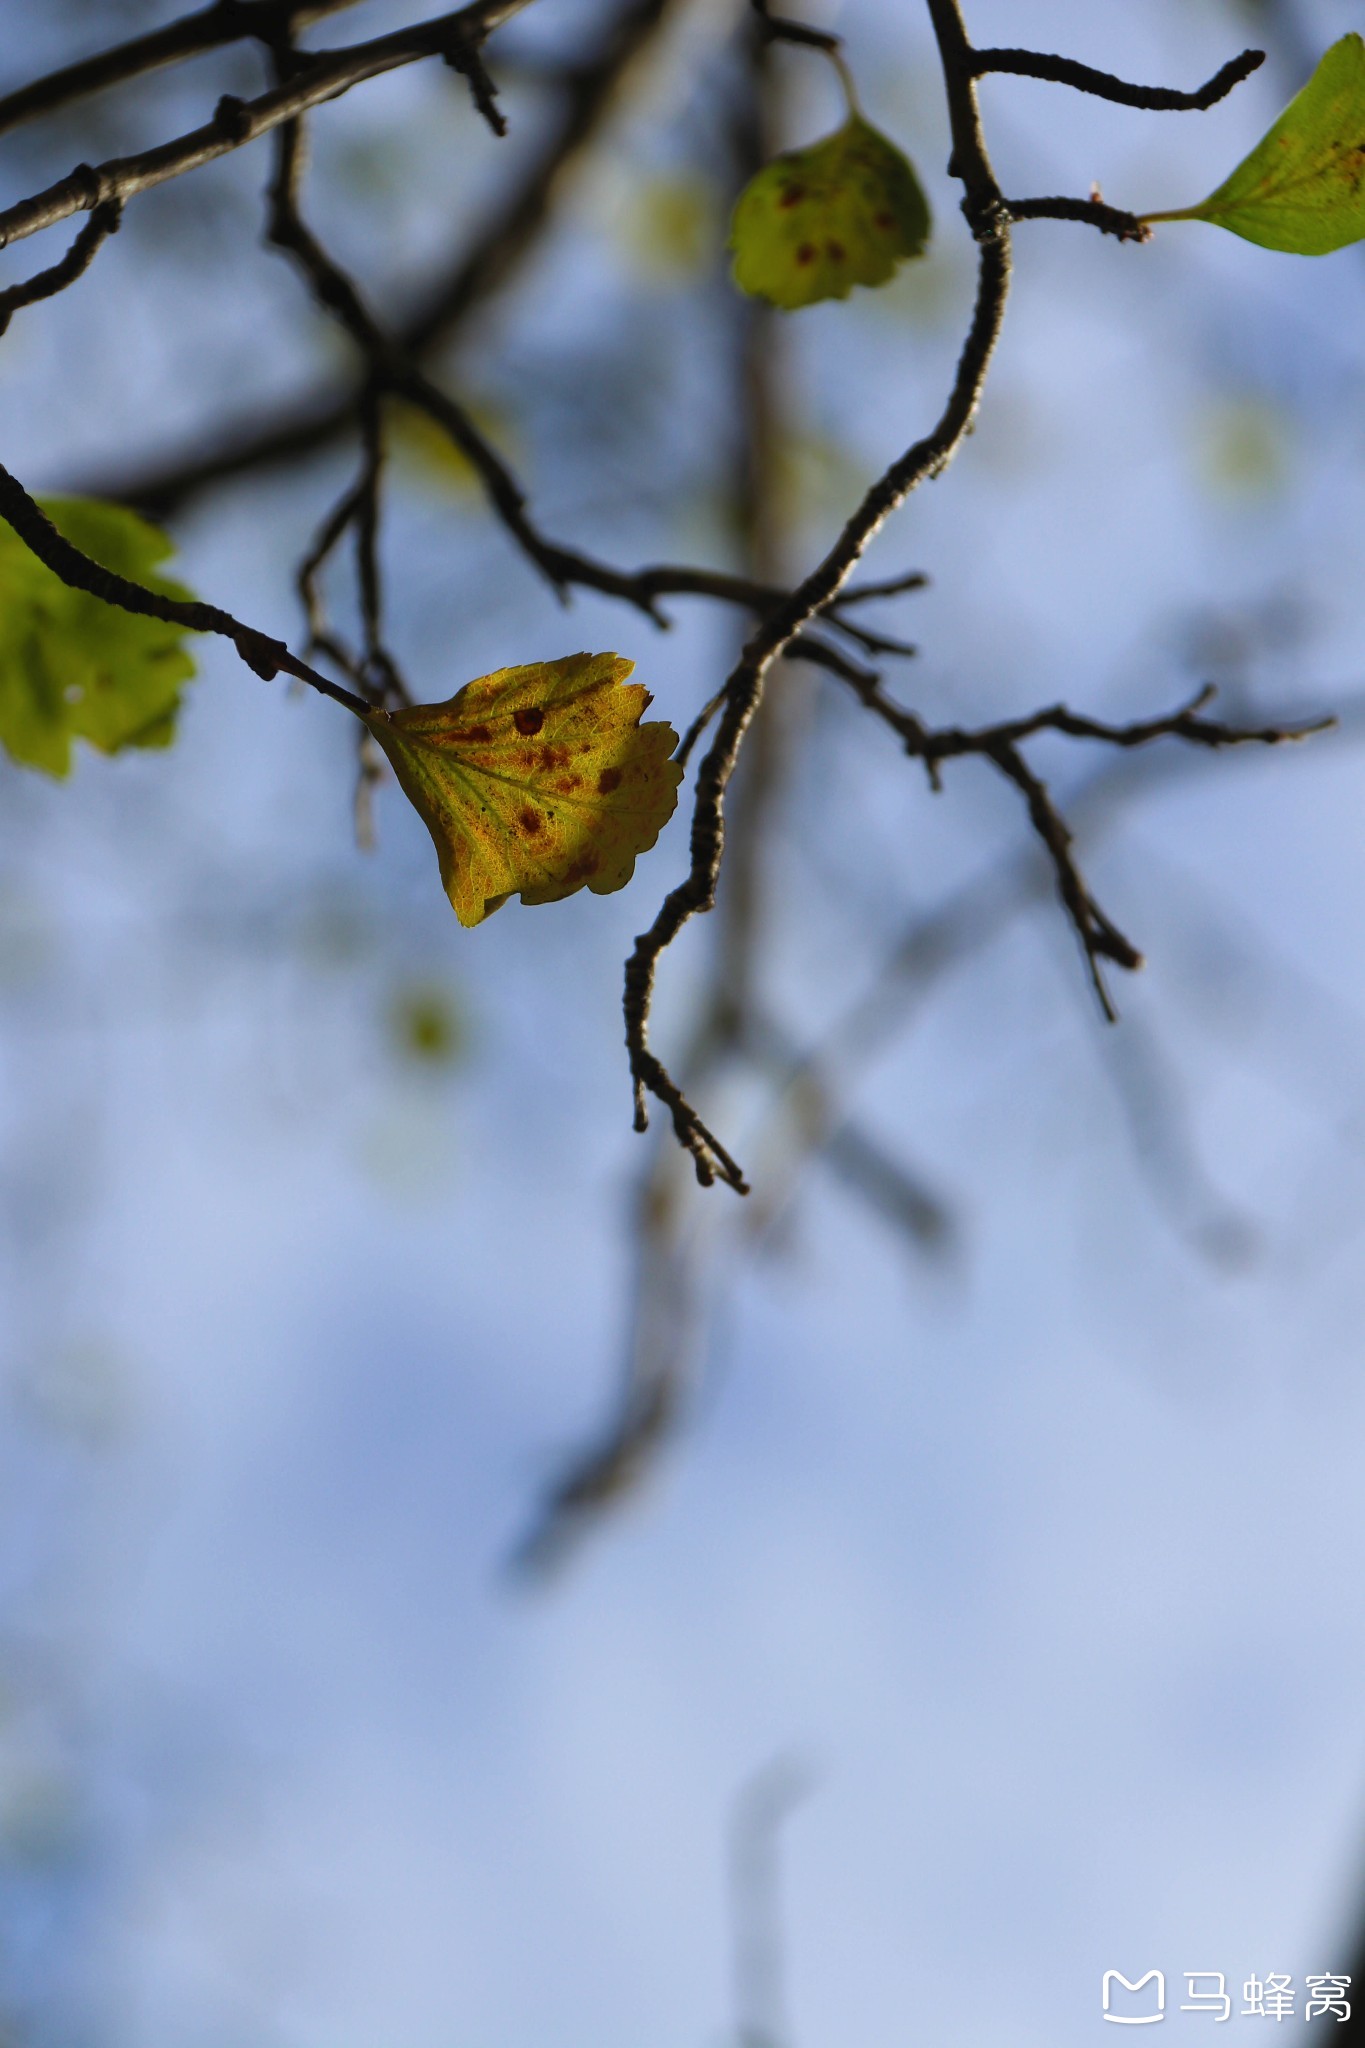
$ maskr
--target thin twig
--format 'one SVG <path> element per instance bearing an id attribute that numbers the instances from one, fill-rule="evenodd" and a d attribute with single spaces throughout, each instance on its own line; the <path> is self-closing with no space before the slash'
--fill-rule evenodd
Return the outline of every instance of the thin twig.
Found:
<path id="1" fill-rule="evenodd" d="M 790 1816 L 811 1793 L 815 1779 L 808 1765 L 783 1757 L 749 1778 L 736 1800 L 731 1822 L 729 1848 L 735 2013 L 734 2048 L 789 2048 L 778 1856 L 781 1833 Z"/>
<path id="2" fill-rule="evenodd" d="M 1130 212 L 1109 205 L 1097 197 L 1082 200 L 1063 197 L 1040 197 L 1023 200 L 1008 200 L 1007 205 L 1011 219 L 1016 222 L 1038 219 L 1050 219 L 1077 222 L 1091 226 L 1124 242 L 1144 243 L 1152 239 L 1152 230 L 1144 221 Z"/>
<path id="3" fill-rule="evenodd" d="M 598 138 L 611 113 L 624 74 L 676 9 L 679 0 L 630 0 L 609 28 L 598 51 L 561 74 L 565 106 L 545 141 L 508 186 L 471 246 L 443 271 L 423 275 L 415 305 L 393 330 L 396 343 L 411 356 L 422 359 L 447 343 L 471 316 L 515 280 L 555 216 L 556 205 L 577 163 Z M 92 491 L 162 515 L 193 495 L 232 478 L 301 459 L 328 445 L 353 425 L 359 394 L 354 382 L 340 389 L 324 387 L 289 403 L 273 417 L 228 420 L 211 446 L 163 458 L 138 474 L 125 463 Z"/>
<path id="4" fill-rule="evenodd" d="M 522 551 L 562 597 L 574 586 L 590 588 L 633 605 L 661 627 L 669 623 L 658 602 L 664 594 L 708 596 L 759 612 L 770 609 L 783 595 L 775 586 L 747 577 L 671 564 L 626 572 L 546 537 L 531 518 L 526 494 L 509 467 L 463 406 L 427 377 L 401 342 L 389 336 L 371 311 L 358 286 L 322 246 L 300 214 L 301 124 L 289 121 L 279 131 L 277 166 L 270 193 L 270 239 L 295 259 L 320 304 L 340 322 L 366 361 L 366 394 L 383 391 L 399 397 L 428 417 L 475 468 L 492 508 Z M 820 616 L 868 649 L 906 655 L 914 649 L 844 619 L 833 604 L 820 607 Z M 856 669 L 838 651 L 801 635 L 798 652 L 851 678 Z M 913 587 L 914 579 L 901 578 L 895 587 Z"/>
<path id="5" fill-rule="evenodd" d="M 723 853 L 725 793 L 773 661 L 812 618 L 839 593 L 875 534 L 909 494 L 946 467 L 972 423 L 1000 330 L 1010 276 L 1009 220 L 981 132 L 972 60 L 959 0 L 928 0 L 945 79 L 953 138 L 951 167 L 964 186 L 964 211 L 979 247 L 979 268 L 975 309 L 949 397 L 935 429 L 906 452 L 870 490 L 821 564 L 757 628 L 729 679 L 716 735 L 697 775 L 688 876 L 668 894 L 651 927 L 638 937 L 625 969 L 624 1011 L 635 1102 L 635 1128 L 647 1129 L 651 1093 L 669 1110 L 678 1140 L 692 1156 L 697 1177 L 706 1186 L 719 1177 L 738 1192 L 748 1192 L 743 1174 L 649 1046 L 649 1019 L 657 961 L 691 917 L 712 908 Z"/>
<path id="6" fill-rule="evenodd" d="M 1101 971 L 1106 960 L 1132 971 L 1142 966 L 1142 955 L 1098 905 L 1075 862 L 1073 836 L 1047 788 L 1020 751 L 1021 743 L 1046 731 L 1131 751 L 1168 738 L 1213 750 L 1248 744 L 1273 745 L 1297 741 L 1331 728 L 1336 721 L 1329 717 L 1294 725 L 1236 726 L 1200 715 L 1215 693 L 1209 685 L 1172 713 L 1120 725 L 1073 712 L 1062 703 L 988 726 L 927 728 L 915 714 L 887 697 L 878 683 L 855 674 L 845 676 L 864 705 L 896 733 L 908 755 L 924 762 L 934 789 L 940 788 L 940 767 L 945 760 L 973 756 L 988 760 L 1024 797 L 1032 823 L 1053 864 L 1059 895 L 1082 946 L 1096 994 L 1108 1021 L 1118 1016 Z"/>
<path id="7" fill-rule="evenodd" d="M 760 33 L 765 40 L 772 42 L 784 42 L 795 46 L 814 48 L 828 55 L 836 54 L 842 49 L 842 39 L 838 36 L 789 19 L 772 15 L 770 11 L 770 0 L 749 0 Z"/>
<path id="8" fill-rule="evenodd" d="M 926 734 L 925 759 L 943 760 L 957 754 L 986 751 L 998 743 L 1014 744 L 1047 730 L 1122 748 L 1144 747 L 1156 740 L 1173 737 L 1212 749 L 1241 744 L 1271 745 L 1295 742 L 1333 728 L 1337 719 L 1329 716 L 1290 725 L 1281 723 L 1255 727 L 1235 726 L 1199 715 L 1217 693 L 1214 685 L 1205 685 L 1177 711 L 1120 725 L 1073 712 L 1064 703 L 1046 707 L 1018 719 L 976 729 L 953 727 L 938 728 Z"/>
<path id="9" fill-rule="evenodd" d="M 371 708 L 363 699 L 334 682 L 291 653 L 286 644 L 234 618 L 229 612 L 203 601 L 178 599 L 149 589 L 100 565 L 60 534 L 38 505 L 8 471 L 0 466 L 0 515 L 32 552 L 67 585 L 134 614 L 157 618 L 196 631 L 218 634 L 231 640 L 244 663 L 266 681 L 283 672 L 305 682 L 362 718 L 369 717 Z"/>
<path id="10" fill-rule="evenodd" d="M 1023 76 L 1060 84 L 1129 107 L 1151 111 L 1205 111 L 1223 99 L 1265 61 L 1265 51 L 1248 49 L 1222 67 L 1214 76 L 1193 92 L 1131 84 L 1113 75 L 1064 57 L 1020 48 L 991 48 L 974 51 L 972 68 L 977 79 L 993 73 Z"/>
<path id="11" fill-rule="evenodd" d="M 444 62 L 466 79 L 475 108 L 498 139 L 507 136 L 508 124 L 497 103 L 496 88 L 483 60 L 477 39 L 455 40 L 446 52 Z"/>
<path id="12" fill-rule="evenodd" d="M 112 201 L 123 202 L 240 148 L 325 101 L 334 99 L 370 79 L 417 61 L 474 46 L 533 0 L 472 0 L 465 7 L 371 41 L 315 55 L 288 80 L 250 102 L 224 95 L 211 122 L 153 148 L 94 167 L 83 164 L 39 194 L 0 211 L 0 246 L 7 246 L 64 219 Z"/>
<path id="13" fill-rule="evenodd" d="M 121 201 L 109 200 L 96 207 L 75 237 L 65 256 L 52 266 L 0 292 L 0 334 L 6 332 L 16 310 L 58 294 L 86 273 L 103 243 L 119 229 L 122 213 Z"/>
<path id="14" fill-rule="evenodd" d="M 685 1417 L 706 1351 L 702 1339 L 708 1301 L 718 1286 L 726 1245 L 717 1239 L 715 1206 L 698 1202 L 685 1156 L 662 1131 L 642 1161 L 629 1223 L 633 1275 L 621 1389 L 606 1422 L 568 1462 L 541 1502 L 519 1562 L 542 1565 L 562 1555 L 568 1542 L 622 1503 L 652 1473 Z M 681 1063 L 687 1087 L 714 1086 L 740 1062 L 752 1065 L 759 966 L 766 929 L 765 890 L 775 808 L 783 801 L 792 775 L 801 717 L 800 693 L 787 688 L 766 698 L 755 728 L 733 812 L 726 879 L 705 980 Z M 788 435 L 783 324 L 771 308 L 724 292 L 733 422 L 729 484 L 747 604 L 758 613 L 770 609 L 788 572 L 790 507 L 782 482 L 781 450 Z M 730 122 L 728 171 L 741 187 L 768 158 L 780 119 L 781 80 L 767 40 L 750 27 Z"/>
<path id="15" fill-rule="evenodd" d="M 144 35 L 65 66 L 0 97 L 0 132 L 164 67 L 236 41 L 254 38 L 271 41 L 285 25 L 292 32 L 355 4 L 357 0 L 214 0 L 214 4 Z"/>

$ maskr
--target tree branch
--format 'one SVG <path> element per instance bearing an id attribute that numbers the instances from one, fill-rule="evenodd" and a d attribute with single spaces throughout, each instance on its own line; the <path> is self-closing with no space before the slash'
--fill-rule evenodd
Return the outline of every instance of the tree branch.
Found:
<path id="1" fill-rule="evenodd" d="M 562 186 L 580 157 L 596 140 L 609 115 L 623 73 L 676 6 L 678 0 L 631 0 L 612 26 L 598 53 L 564 77 L 568 98 L 564 116 L 465 254 L 425 289 L 410 313 L 394 329 L 394 342 L 419 358 L 444 344 L 475 311 L 512 282 L 551 221 Z M 360 392 L 351 387 L 320 389 L 286 406 L 272 418 L 229 421 L 213 446 L 183 455 L 170 455 L 139 475 L 126 464 L 93 494 L 112 496 L 161 517 L 189 497 L 226 480 L 278 464 L 300 460 L 331 443 L 352 424 Z"/>
<path id="2" fill-rule="evenodd" d="M 1125 106 L 1150 111 L 1205 111 L 1219 102 L 1266 61 L 1264 51 L 1249 49 L 1223 66 L 1213 77 L 1193 92 L 1131 84 L 1117 77 L 1065 57 L 1016 48 L 991 48 L 973 52 L 973 72 L 976 79 L 993 73 L 1023 76 L 1060 84 Z"/>
<path id="3" fill-rule="evenodd" d="M 154 31 L 68 65 L 0 97 L 0 133 L 86 97 L 215 48 L 253 37 L 272 42 L 284 29 L 292 32 L 355 4 L 357 0 L 214 0 L 214 4 Z"/>
<path id="4" fill-rule="evenodd" d="M 314 56 L 283 84 L 249 102 L 226 96 L 220 101 L 212 121 L 165 144 L 94 167 L 83 164 L 42 192 L 0 212 L 0 246 L 7 246 L 75 214 L 115 201 L 124 203 L 140 193 L 202 166 L 251 142 L 320 103 L 339 96 L 371 78 L 428 57 L 467 52 L 532 0 L 472 0 L 464 8 L 367 42 Z"/>
<path id="5" fill-rule="evenodd" d="M 828 55 L 836 54 L 842 48 L 842 37 L 786 18 L 773 16 L 770 12 L 770 0 L 750 0 L 751 9 L 761 36 L 768 42 L 783 42 L 800 47 L 814 48 Z"/>
<path id="6" fill-rule="evenodd" d="M 119 201 L 111 200 L 96 207 L 75 237 L 65 256 L 52 266 L 19 283 L 0 292 L 0 335 L 6 333 L 15 310 L 56 295 L 86 273 L 103 243 L 118 230 L 123 209 Z"/>
<path id="7" fill-rule="evenodd" d="M 742 1171 L 694 1109 L 649 1045 L 649 1018 L 658 959 L 691 917 L 712 908 L 723 853 L 725 793 L 772 663 L 807 623 L 838 594 L 871 540 L 894 510 L 925 480 L 942 472 L 971 426 L 999 334 L 1010 276 L 1009 220 L 982 135 L 969 45 L 959 0 L 928 0 L 944 74 L 953 138 L 952 170 L 965 186 L 963 208 L 979 247 L 978 285 L 972 321 L 945 409 L 932 432 L 909 449 L 870 490 L 823 561 L 759 626 L 727 681 L 719 727 L 696 779 L 689 875 L 668 894 L 650 929 L 638 937 L 625 969 L 624 1015 L 634 1091 L 636 1129 L 648 1128 L 648 1095 L 663 1102 L 704 1186 L 720 1177 L 738 1192 L 748 1192 Z"/>
<path id="8" fill-rule="evenodd" d="M 1165 738 L 1173 738 L 1211 750 L 1246 744 L 1273 745 L 1297 741 L 1334 726 L 1335 719 L 1325 718 L 1298 725 L 1234 726 L 1200 715 L 1215 693 L 1210 685 L 1173 713 L 1120 725 L 1078 714 L 1059 703 L 1023 717 L 975 729 L 960 727 L 926 728 L 914 714 L 885 697 L 878 683 L 856 674 L 845 676 L 865 706 L 897 733 L 907 754 L 924 762 L 935 790 L 941 787 L 939 769 L 944 760 L 974 755 L 987 760 L 1023 794 L 1032 824 L 1052 863 L 1060 898 L 1081 943 L 1097 997 L 1108 1022 L 1118 1017 L 1102 975 L 1105 960 L 1131 971 L 1142 966 L 1142 954 L 1112 922 L 1093 897 L 1074 858 L 1072 833 L 1044 782 L 1020 752 L 1021 742 L 1048 731 L 1129 751 Z"/>
<path id="9" fill-rule="evenodd" d="M 231 640 L 243 662 L 266 681 L 283 672 L 305 682 L 364 719 L 372 709 L 364 700 L 335 683 L 292 654 L 287 645 L 242 622 L 220 608 L 198 600 L 182 600 L 149 589 L 100 565 L 60 534 L 38 505 L 8 471 L 0 466 L 0 515 L 32 552 L 67 585 L 129 612 L 178 624 L 190 630 L 221 635 Z"/>
<path id="10" fill-rule="evenodd" d="M 1047 197 L 1007 202 L 1010 217 L 1013 222 L 1044 218 L 1078 222 L 1092 226 L 1125 242 L 1143 243 L 1152 239 L 1152 229 L 1132 213 L 1110 206 L 1096 195 L 1085 201 L 1063 197 Z"/>

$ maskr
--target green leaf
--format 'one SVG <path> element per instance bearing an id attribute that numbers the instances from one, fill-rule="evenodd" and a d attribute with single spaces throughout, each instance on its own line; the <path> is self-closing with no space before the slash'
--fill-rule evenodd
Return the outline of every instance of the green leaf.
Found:
<path id="1" fill-rule="evenodd" d="M 464 1049 L 465 1031 L 461 1013 L 449 989 L 429 981 L 401 986 L 390 1004 L 389 1023 L 392 1048 L 403 1061 L 416 1067 L 443 1068 L 457 1063 Z"/>
<path id="2" fill-rule="evenodd" d="M 62 778 L 69 772 L 73 739 L 79 737 L 106 754 L 128 746 L 163 746 L 171 743 L 182 684 L 194 674 L 195 664 L 185 647 L 186 628 L 129 613 L 67 586 L 35 556 L 9 527 L 0 523 L 0 742 L 16 761 Z M 192 594 L 155 568 L 174 550 L 164 534 L 132 512 L 114 505 L 79 499 L 47 499 L 42 508 L 64 536 L 101 565 L 162 594 L 185 598 Z"/>
<path id="3" fill-rule="evenodd" d="M 1330 48 L 1307 83 L 1252 152 L 1214 193 L 1195 207 L 1143 216 L 1146 221 L 1197 219 L 1211 222 L 1263 247 L 1303 255 L 1323 255 L 1365 238 L 1365 44 L 1358 33 L 1349 33 Z"/>
<path id="4" fill-rule="evenodd" d="M 639 721 L 651 698 L 643 687 L 625 682 L 634 664 L 611 653 L 582 654 L 495 672 L 470 682 L 447 702 L 371 714 L 369 725 L 435 843 L 446 893 L 462 924 L 475 926 L 518 891 L 526 905 L 557 901 L 585 886 L 599 895 L 619 890 L 630 880 L 637 855 L 652 846 L 675 808 L 682 769 L 669 758 L 678 742 L 670 724 Z"/>
<path id="5" fill-rule="evenodd" d="M 735 206 L 729 244 L 734 253 L 733 276 L 741 290 L 789 310 L 831 298 L 845 298 L 854 284 L 877 286 L 888 281 L 901 261 L 923 254 L 930 234 L 930 208 L 911 165 L 901 152 L 858 114 L 853 114 L 842 128 L 811 147 L 777 157 L 752 179 Z"/>

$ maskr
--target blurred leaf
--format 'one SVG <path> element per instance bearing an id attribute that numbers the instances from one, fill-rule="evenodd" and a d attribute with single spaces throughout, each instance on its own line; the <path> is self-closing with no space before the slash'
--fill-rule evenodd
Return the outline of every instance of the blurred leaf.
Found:
<path id="1" fill-rule="evenodd" d="M 7 525 L 0 528 L 0 741 L 15 760 L 62 778 L 70 771 L 72 738 L 80 737 L 107 754 L 128 746 L 162 746 L 171 742 L 182 684 L 196 672 L 183 627 L 135 615 L 68 587 L 34 555 Z M 83 500 L 49 498 L 42 507 L 62 534 L 103 566 L 166 595 L 189 598 L 186 588 L 156 572 L 156 565 L 173 552 L 172 543 L 156 528 L 123 507 Z"/>
<path id="2" fill-rule="evenodd" d="M 624 240 L 640 271 L 668 283 L 692 278 L 705 266 L 716 245 L 716 195 L 711 182 L 701 176 L 672 176 L 647 178 L 633 188 L 623 219 Z"/>
<path id="3" fill-rule="evenodd" d="M 624 683 L 634 665 L 613 654 L 581 655 L 499 671 L 471 682 L 449 701 L 372 715 L 369 724 L 436 845 L 445 890 L 462 924 L 475 926 L 518 890 L 527 905 L 559 900 L 586 885 L 597 894 L 619 890 L 630 880 L 637 855 L 652 846 L 674 810 L 681 769 L 668 758 L 678 742 L 672 727 L 662 722 L 638 723 L 651 698 L 643 687 Z"/>
<path id="4" fill-rule="evenodd" d="M 1209 487 L 1220 496 L 1241 499 L 1262 498 L 1272 495 L 1287 481 L 1289 462 L 1288 423 L 1282 412 L 1260 397 L 1233 399 L 1214 406 L 1200 424 L 1201 472 Z"/>
<path id="5" fill-rule="evenodd" d="M 1211 222 L 1269 249 L 1318 256 L 1365 238 L 1365 41 L 1352 32 L 1328 49 L 1309 82 L 1291 102 L 1261 142 L 1216 191 L 1196 207 L 1142 216 L 1147 221 L 1197 219 Z"/>
<path id="6" fill-rule="evenodd" d="M 53 1766 L 38 1766 L 7 1775 L 9 1781 L 0 1787 L 0 1861 L 47 1870 L 67 1862 L 79 1848 L 81 1833 L 79 1815 L 72 1784 L 67 1773 Z"/>
<path id="7" fill-rule="evenodd" d="M 97 1338 L 72 1342 L 40 1354 L 15 1382 L 17 1404 L 35 1420 L 58 1435 L 97 1449 L 106 1447 L 118 1438 L 132 1411 L 132 1377 L 126 1360 L 115 1347 Z"/>
<path id="8" fill-rule="evenodd" d="M 970 257 L 957 247 L 941 243 L 917 261 L 903 265 L 887 284 L 858 302 L 859 313 L 874 321 L 894 324 L 899 328 L 915 327 L 924 332 L 955 330 L 964 296 L 971 288 Z"/>
<path id="9" fill-rule="evenodd" d="M 789 310 L 830 298 L 846 298 L 854 283 L 875 286 L 888 281 L 901 261 L 922 254 L 930 236 L 930 209 L 911 165 L 896 147 L 856 113 L 839 130 L 809 148 L 779 156 L 752 179 L 736 203 L 730 235 L 735 282 L 746 292 Z"/>
<path id="10" fill-rule="evenodd" d="M 396 455 L 412 476 L 436 487 L 445 495 L 475 496 L 484 488 L 472 461 L 426 411 L 400 398 L 390 396 L 385 402 L 385 423 Z M 476 429 L 507 453 L 515 454 L 506 414 L 478 401 L 465 407 Z"/>
<path id="11" fill-rule="evenodd" d="M 812 432 L 790 435 L 774 453 L 779 488 L 783 496 L 798 511 L 810 519 L 843 518 L 861 494 L 865 483 L 864 470 L 848 446 L 833 436 Z"/>
<path id="12" fill-rule="evenodd" d="M 455 1065 L 464 1051 L 465 1033 L 458 1006 L 447 989 L 431 984 L 419 984 L 401 989 L 391 1003 L 389 1017 L 391 1041 L 397 1054 L 410 1064 L 431 1068 Z"/>

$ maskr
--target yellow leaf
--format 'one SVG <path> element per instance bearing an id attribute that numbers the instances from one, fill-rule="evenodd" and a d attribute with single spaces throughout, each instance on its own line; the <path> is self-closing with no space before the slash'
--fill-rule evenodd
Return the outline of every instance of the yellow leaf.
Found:
<path id="1" fill-rule="evenodd" d="M 506 669 L 472 681 L 446 702 L 371 715 L 369 724 L 436 845 L 445 890 L 462 924 L 473 927 L 518 891 L 526 905 L 560 900 L 584 886 L 608 894 L 629 882 L 637 855 L 651 847 L 674 810 L 682 769 L 669 758 L 678 742 L 672 726 L 662 722 L 639 723 L 651 696 L 642 686 L 625 684 L 634 664 L 608 652 Z"/>

